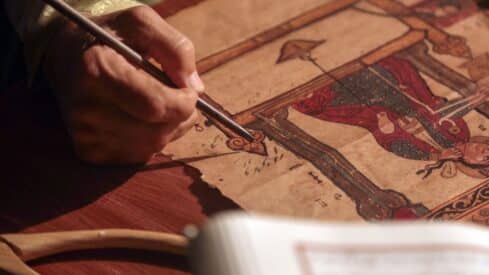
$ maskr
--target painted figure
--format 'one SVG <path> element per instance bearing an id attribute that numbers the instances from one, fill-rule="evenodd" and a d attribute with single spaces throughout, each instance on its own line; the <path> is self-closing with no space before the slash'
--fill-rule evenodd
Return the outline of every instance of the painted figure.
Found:
<path id="1" fill-rule="evenodd" d="M 428 176 L 433 169 L 439 168 L 448 161 L 455 162 L 477 170 L 480 177 L 487 177 L 485 169 L 489 164 L 489 142 L 479 139 L 475 141 L 471 137 L 467 124 L 462 118 L 467 113 L 486 101 L 489 94 L 489 78 L 482 79 L 478 82 L 479 86 L 477 92 L 468 97 L 447 101 L 443 98 L 433 95 L 425 82 L 411 64 L 406 60 L 395 57 L 388 57 L 377 64 L 336 82 L 331 86 L 317 91 L 310 97 L 293 105 L 296 110 L 322 120 L 340 123 L 362 127 L 370 131 L 378 143 L 386 150 L 404 158 L 419 160 L 428 160 L 435 161 L 435 165 L 429 165 L 419 172 Z M 443 176 L 450 177 L 455 175 L 456 170 L 445 168 L 453 172 L 444 172 Z"/>

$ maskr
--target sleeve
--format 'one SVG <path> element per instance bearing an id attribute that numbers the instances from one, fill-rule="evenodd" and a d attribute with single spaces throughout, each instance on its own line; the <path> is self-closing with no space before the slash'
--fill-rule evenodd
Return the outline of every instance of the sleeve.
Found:
<path id="1" fill-rule="evenodd" d="M 10 21 L 24 44 L 24 52 L 27 72 L 31 81 L 37 71 L 46 48 L 51 38 L 60 26 L 60 15 L 50 7 L 45 5 L 42 0 L 5 0 L 4 3 L 6 11 Z M 152 2 L 150 1 L 120 0 L 63 0 L 79 11 L 87 14 L 91 16 L 98 16 L 140 5 L 144 2 Z"/>

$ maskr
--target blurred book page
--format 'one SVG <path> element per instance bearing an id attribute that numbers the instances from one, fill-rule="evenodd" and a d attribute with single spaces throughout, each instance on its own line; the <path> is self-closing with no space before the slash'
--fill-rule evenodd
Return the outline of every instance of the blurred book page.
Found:
<path id="1" fill-rule="evenodd" d="M 197 240 L 192 243 L 192 260 L 196 267 L 197 274 L 288 274 L 295 275 L 380 274 L 489 274 L 489 232 L 485 229 L 477 226 L 451 223 L 429 223 L 423 222 L 370 224 L 360 223 L 324 223 L 291 219 L 285 219 L 250 216 L 242 214 L 225 214 L 215 219 L 206 226 Z M 213 265 L 218 265 L 219 269 L 207 269 Z"/>
<path id="2" fill-rule="evenodd" d="M 312 275 L 341 274 L 437 274 L 489 274 L 488 266 L 489 260 L 489 250 L 482 247 L 446 246 L 391 246 L 351 247 L 311 246 L 313 247 L 302 246 L 298 255 L 301 262 L 303 274 Z"/>

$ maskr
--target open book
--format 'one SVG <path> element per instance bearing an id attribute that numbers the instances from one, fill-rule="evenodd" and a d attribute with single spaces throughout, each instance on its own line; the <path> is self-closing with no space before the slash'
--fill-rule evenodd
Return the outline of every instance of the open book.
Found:
<path id="1" fill-rule="evenodd" d="M 293 275 L 360 274 L 364 275 L 393 274 L 444 274 L 489 274 L 489 231 L 483 227 L 465 224 L 427 222 L 376 224 L 358 223 L 354 224 L 336 223 L 327 223 L 263 217 L 237 213 L 221 214 L 213 219 L 203 228 L 198 237 L 191 241 L 191 262 L 195 275 Z"/>

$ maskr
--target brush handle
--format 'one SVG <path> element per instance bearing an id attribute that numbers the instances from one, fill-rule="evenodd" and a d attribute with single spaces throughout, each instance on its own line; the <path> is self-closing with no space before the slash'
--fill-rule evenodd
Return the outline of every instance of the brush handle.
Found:
<path id="1" fill-rule="evenodd" d="M 39 274 L 22 261 L 9 245 L 0 241 L 0 274 L 17 275 L 39 275 Z"/>
<path id="2" fill-rule="evenodd" d="M 26 261 L 35 259 L 64 252 L 91 249 L 116 248 L 124 248 L 157 251 L 181 255 L 186 255 L 187 239 L 181 235 L 157 232 L 123 229 L 107 229 L 103 230 L 73 231 L 49 233 L 21 234 L 11 234 L 1 235 L 0 239 L 7 243 L 22 260 Z"/>

